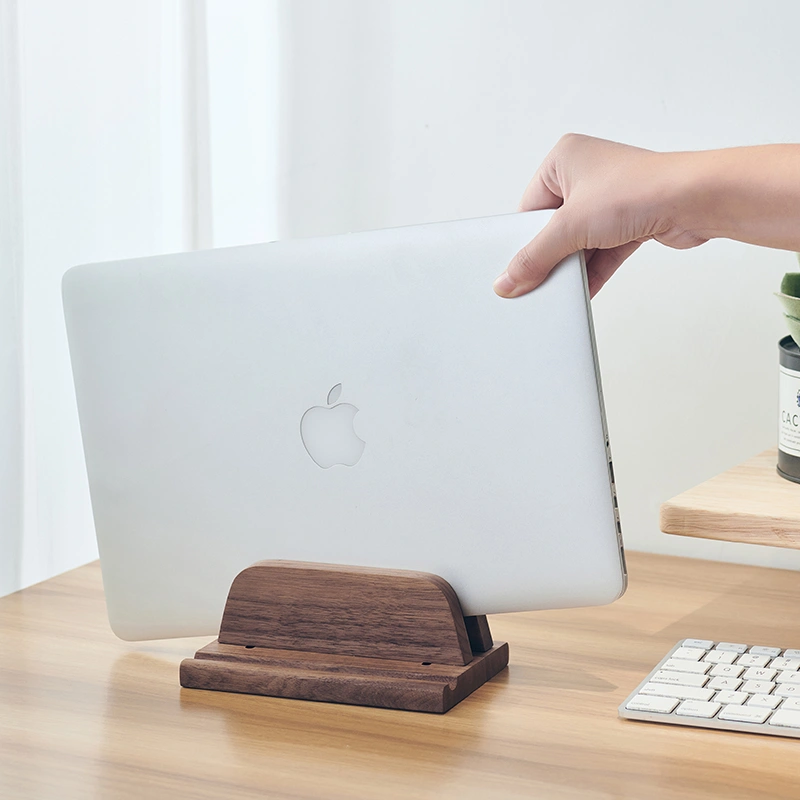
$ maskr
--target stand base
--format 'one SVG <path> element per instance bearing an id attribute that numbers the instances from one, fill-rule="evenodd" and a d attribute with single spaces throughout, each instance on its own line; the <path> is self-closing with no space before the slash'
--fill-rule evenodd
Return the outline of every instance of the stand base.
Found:
<path id="1" fill-rule="evenodd" d="M 463 617 L 456 595 L 443 578 L 423 573 L 274 561 L 259 563 L 240 574 L 232 585 L 218 639 L 181 664 L 180 679 L 183 687 L 427 712 L 444 713 L 502 670 L 508 663 L 508 644 L 493 644 L 485 617 Z"/>
<path id="2" fill-rule="evenodd" d="M 508 664 L 508 645 L 502 642 L 485 653 L 478 654 L 469 664 L 461 667 L 308 653 L 252 649 L 243 654 L 235 647 L 220 645 L 218 640 L 196 652 L 195 659 L 186 659 L 181 666 L 181 684 L 186 687 L 328 702 L 438 713 L 446 712 L 503 669 Z"/>

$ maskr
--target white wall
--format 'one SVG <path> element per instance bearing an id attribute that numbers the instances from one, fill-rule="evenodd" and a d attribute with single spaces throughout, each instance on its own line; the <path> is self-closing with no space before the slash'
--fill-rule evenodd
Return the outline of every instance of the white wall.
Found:
<path id="1" fill-rule="evenodd" d="M 576 130 L 660 149 L 708 147 L 800 139 L 799 5 L 790 0 L 674 3 L 424 0 L 142 0 L 133 4 L 100 0 L 0 0 L 0 212 L 0 325 L 11 346 L 0 348 L 3 390 L 0 394 L 0 595 L 89 560 L 96 555 L 60 306 L 59 283 L 64 270 L 74 263 L 190 248 L 509 212 L 539 161 L 563 131 Z M 659 502 L 775 442 L 776 342 L 783 330 L 773 291 L 781 274 L 795 266 L 790 255 L 724 242 L 681 253 L 650 244 L 641 249 L 594 303 L 626 539 L 632 548 L 800 567 L 799 553 L 666 537 L 656 529 Z"/>
<path id="2" fill-rule="evenodd" d="M 626 0 L 552 2 L 469 0 L 399 0 L 392 2 L 300 0 L 286 5 L 283 28 L 292 57 L 284 64 L 285 115 L 281 207 L 284 234 L 303 235 L 511 212 L 538 163 L 564 131 L 578 131 L 658 149 L 696 149 L 800 139 L 800 55 L 800 4 L 787 0 L 760 2 L 675 1 L 667 5 Z M 727 242 L 713 242 L 695 251 L 675 252 L 652 243 L 642 247 L 595 301 L 594 308 L 626 541 L 630 548 L 800 568 L 800 552 L 668 537 L 657 529 L 660 502 L 775 443 L 777 339 L 784 333 L 774 291 L 783 272 L 797 267 L 791 255 Z"/>

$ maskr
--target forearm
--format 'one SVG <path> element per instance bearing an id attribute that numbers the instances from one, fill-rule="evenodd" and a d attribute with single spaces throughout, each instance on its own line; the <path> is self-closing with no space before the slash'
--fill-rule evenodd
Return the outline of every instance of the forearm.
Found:
<path id="1" fill-rule="evenodd" d="M 701 152 L 665 154 L 673 163 L 676 177 L 682 175 L 687 184 L 672 195 L 673 213 L 679 225 L 693 231 L 702 238 L 726 238 L 774 248 L 800 251 L 800 144 L 781 144 Z"/>

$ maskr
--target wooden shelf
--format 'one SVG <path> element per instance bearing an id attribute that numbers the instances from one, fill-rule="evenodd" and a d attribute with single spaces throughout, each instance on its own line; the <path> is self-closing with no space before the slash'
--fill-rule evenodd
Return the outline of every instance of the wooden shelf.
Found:
<path id="1" fill-rule="evenodd" d="M 660 528 L 665 533 L 703 538 L 800 549 L 800 485 L 780 477 L 776 472 L 777 450 L 771 449 L 683 493 L 663 504 L 660 513 Z"/>

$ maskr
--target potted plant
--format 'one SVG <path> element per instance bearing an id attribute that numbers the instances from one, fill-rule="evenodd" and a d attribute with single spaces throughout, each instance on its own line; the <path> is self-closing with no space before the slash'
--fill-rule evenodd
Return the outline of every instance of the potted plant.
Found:
<path id="1" fill-rule="evenodd" d="M 778 472 L 782 477 L 800 484 L 800 273 L 787 273 L 782 280 L 780 291 L 777 295 L 783 307 L 785 320 L 790 332 L 789 336 L 784 337 L 779 343 L 780 373 L 779 404 Z"/>

